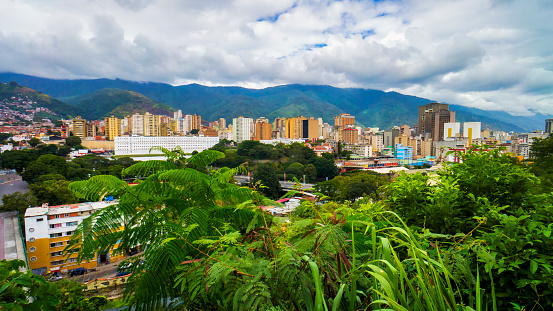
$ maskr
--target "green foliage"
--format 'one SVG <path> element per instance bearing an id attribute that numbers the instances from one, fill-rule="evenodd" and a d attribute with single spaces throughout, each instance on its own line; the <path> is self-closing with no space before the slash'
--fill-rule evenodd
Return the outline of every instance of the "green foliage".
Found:
<path id="1" fill-rule="evenodd" d="M 38 158 L 37 154 L 32 150 L 11 150 L 0 153 L 0 167 L 4 169 L 15 169 L 20 175 L 27 166 Z"/>
<path id="2" fill-rule="evenodd" d="M 39 139 L 35 137 L 34 137 L 32 138 L 28 141 L 28 142 L 31 147 L 35 147 L 43 142 Z"/>
<path id="3" fill-rule="evenodd" d="M 76 136 L 70 136 L 65 139 L 65 145 L 71 147 L 78 146 L 76 145 L 81 145 L 82 141 L 80 137 Z"/>
<path id="4" fill-rule="evenodd" d="M 323 157 L 312 157 L 310 160 L 310 164 L 314 164 L 312 165 L 315 166 L 317 173 L 317 178 L 320 180 L 325 180 L 326 178 L 331 179 L 338 175 L 338 169 L 335 164 L 334 160 L 323 154 Z"/>
<path id="5" fill-rule="evenodd" d="M 317 183 L 315 187 L 316 191 L 321 193 L 333 200 L 342 202 L 347 200 L 353 202 L 362 197 L 367 196 L 373 199 L 379 199 L 380 197 L 379 188 L 386 185 L 390 182 L 389 178 L 385 175 L 380 174 L 373 172 L 359 172 L 351 174 L 350 176 L 337 176 L 331 180 Z"/>
<path id="6" fill-rule="evenodd" d="M 22 178 L 23 180 L 31 184 L 36 182 L 38 177 L 42 175 L 49 174 L 59 174 L 63 176 L 67 176 L 69 166 L 64 158 L 51 154 L 45 154 L 47 155 L 42 155 L 35 161 L 29 164 L 24 173 L 23 171 Z"/>
<path id="7" fill-rule="evenodd" d="M 262 187 L 258 190 L 262 193 L 268 198 L 277 199 L 282 189 L 278 178 L 275 172 L 275 168 L 273 164 L 266 163 L 258 165 L 257 170 L 253 175 L 252 182 L 255 184 L 259 183 Z"/>
<path id="8" fill-rule="evenodd" d="M 22 193 L 16 192 L 11 194 L 6 194 L 2 196 L 2 205 L 0 205 L 0 212 L 18 211 L 20 215 L 24 215 L 27 208 L 37 206 L 38 204 L 37 198 L 30 192 Z"/>
<path id="9" fill-rule="evenodd" d="M 78 202 L 77 198 L 71 191 L 68 187 L 71 182 L 64 179 L 61 180 L 51 179 L 40 182 L 35 182 L 29 186 L 32 193 L 36 198 L 37 202 L 40 204 L 44 203 L 48 203 L 52 206 L 56 205 L 69 204 Z M 40 178 L 45 177 L 44 176 L 38 177 Z M 48 176 L 53 176 L 51 175 L 45 175 Z"/>
<path id="10" fill-rule="evenodd" d="M 82 116 L 87 119 L 98 120 L 113 115 L 116 117 L 121 118 L 137 113 L 143 114 L 146 112 L 159 115 L 167 115 L 174 110 L 170 106 L 155 101 L 139 93 L 120 89 L 103 89 L 87 94 L 70 98 L 66 101 L 84 112 Z"/>
<path id="11" fill-rule="evenodd" d="M 546 139 L 535 139 L 531 146 L 531 150 L 530 154 L 532 163 L 531 170 L 534 174 L 540 178 L 542 191 L 546 193 L 550 192 L 553 188 L 553 135 L 549 135 Z"/>
<path id="12" fill-rule="evenodd" d="M 30 270 L 22 273 L 19 269 L 26 266 L 22 260 L 0 260 L 0 309 L 5 310 L 58 310 L 57 306 L 59 299 L 59 291 L 55 285 L 47 281 L 41 276 L 33 275 Z"/>

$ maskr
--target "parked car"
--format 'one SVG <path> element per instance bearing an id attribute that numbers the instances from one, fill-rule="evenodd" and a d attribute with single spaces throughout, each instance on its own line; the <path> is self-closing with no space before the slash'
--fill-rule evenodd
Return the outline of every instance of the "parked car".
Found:
<path id="1" fill-rule="evenodd" d="M 47 281 L 54 282 L 62 279 L 64 277 L 60 276 L 53 275 L 47 279 L 49 280 Z"/>
<path id="2" fill-rule="evenodd" d="M 78 275 L 82 275 L 87 273 L 87 269 L 85 268 L 76 268 L 78 269 L 69 270 L 68 272 L 70 277 L 76 276 Z"/>

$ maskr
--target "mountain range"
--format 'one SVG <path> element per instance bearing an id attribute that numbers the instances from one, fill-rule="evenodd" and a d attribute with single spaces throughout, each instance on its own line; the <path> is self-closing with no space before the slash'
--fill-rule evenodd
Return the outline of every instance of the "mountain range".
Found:
<path id="1" fill-rule="evenodd" d="M 262 116 L 272 119 L 276 117 L 294 117 L 300 115 L 307 117 L 322 117 L 325 122 L 333 124 L 333 117 L 340 113 L 348 113 L 355 116 L 358 123 L 364 126 L 387 128 L 402 124 L 412 125 L 417 124 L 418 106 L 435 101 L 393 92 L 354 88 L 339 88 L 323 85 L 285 85 L 260 89 L 250 89 L 239 87 L 211 87 L 194 84 L 178 86 L 162 83 L 129 81 L 117 79 L 95 79 L 57 80 L 12 73 L 0 73 L 0 82 L 13 81 L 50 95 L 73 105 L 85 118 L 94 119 L 111 114 L 120 116 L 149 109 L 160 114 L 171 114 L 172 109 L 182 109 L 184 114 L 200 114 L 204 120 L 212 121 L 223 117 L 229 121 L 234 117 L 245 116 L 256 118 Z M 456 119 L 461 122 L 480 121 L 483 127 L 497 130 L 521 132 L 542 129 L 545 119 L 553 116 L 536 113 L 533 117 L 521 117 L 498 111 L 488 111 L 456 105 L 450 105 L 450 110 L 456 111 Z"/>

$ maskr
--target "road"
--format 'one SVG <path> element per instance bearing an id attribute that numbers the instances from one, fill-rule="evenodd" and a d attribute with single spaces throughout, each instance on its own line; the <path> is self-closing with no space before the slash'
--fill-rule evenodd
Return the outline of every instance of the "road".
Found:
<path id="1" fill-rule="evenodd" d="M 29 190 L 27 182 L 21 180 L 21 177 L 13 174 L 9 174 L 7 175 L 0 175 L 0 180 L 3 180 L 3 182 L 0 182 L 0 205 L 3 204 L 1 200 L 2 196 L 6 194 L 11 194 L 17 192 L 25 193 Z M 12 181 L 7 182 L 8 178 Z M 13 181 L 14 177 L 17 180 Z"/>
<path id="2" fill-rule="evenodd" d="M 279 181 L 281 185 L 281 187 L 288 189 L 292 189 L 292 188 L 295 184 L 294 182 L 284 181 Z M 238 175 L 234 176 L 235 180 L 239 182 L 248 182 L 250 181 L 250 177 L 246 176 L 245 176 Z M 301 183 L 302 190 L 304 190 L 312 188 L 316 185 L 312 184 L 305 184 Z"/>

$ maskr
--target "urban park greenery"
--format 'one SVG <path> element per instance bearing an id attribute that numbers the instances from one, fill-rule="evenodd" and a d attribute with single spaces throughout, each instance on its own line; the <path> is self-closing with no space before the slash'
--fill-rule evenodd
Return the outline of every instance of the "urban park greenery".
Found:
<path id="1" fill-rule="evenodd" d="M 143 254 L 124 263 L 131 273 L 125 293 L 126 299 L 140 311 L 168 306 L 189 310 L 493 310 L 523 309 L 546 310 L 553 308 L 553 285 L 551 272 L 553 197 L 551 193 L 534 194 L 532 185 L 539 181 L 528 170 L 497 150 L 474 149 L 462 156 L 463 163 L 447 165 L 435 175 L 401 174 L 391 182 L 371 175 L 353 174 L 350 185 L 377 180 L 377 188 L 360 188 L 369 200 L 344 199 L 325 203 L 305 201 L 287 218 L 274 217 L 262 210 L 265 205 L 279 205 L 255 191 L 232 183 L 232 175 L 246 171 L 243 166 L 201 172 L 190 167 L 203 167 L 224 157 L 223 153 L 213 150 L 204 151 L 186 159 L 180 150 L 171 151 L 160 148 L 168 157 L 169 161 L 148 161 L 135 164 L 123 170 L 123 174 L 147 176 L 138 185 L 132 186 L 112 175 L 101 175 L 73 183 L 68 187 L 81 199 L 98 200 L 107 195 L 117 196 L 119 202 L 94 214 L 83 222 L 72 237 L 73 244 L 68 248 L 80 248 L 79 260 L 91 259 L 98 252 L 124 253 L 139 245 L 145 249 Z"/>

